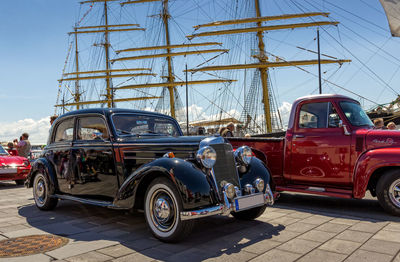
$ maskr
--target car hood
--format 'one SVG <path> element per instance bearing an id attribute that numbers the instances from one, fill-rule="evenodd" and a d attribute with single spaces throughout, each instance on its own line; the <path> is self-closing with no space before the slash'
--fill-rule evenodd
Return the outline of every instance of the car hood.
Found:
<path id="1" fill-rule="evenodd" d="M 14 165 L 16 166 L 20 166 L 24 165 L 24 162 L 28 160 L 27 159 L 23 157 L 17 156 L 0 156 L 0 166 L 10 166 Z"/>
<path id="2" fill-rule="evenodd" d="M 367 132 L 366 133 L 366 139 L 365 141 L 367 149 L 381 148 L 386 147 L 400 147 L 400 131 L 394 130 L 382 130 L 372 129 Z"/>

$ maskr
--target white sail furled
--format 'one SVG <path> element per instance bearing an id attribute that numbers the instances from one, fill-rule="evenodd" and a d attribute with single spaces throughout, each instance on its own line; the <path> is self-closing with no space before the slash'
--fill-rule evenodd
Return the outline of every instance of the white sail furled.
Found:
<path id="1" fill-rule="evenodd" d="M 385 11 L 389 24 L 391 31 L 392 36 L 399 37 L 400 37 L 400 0 L 380 0 L 381 3 Z"/>

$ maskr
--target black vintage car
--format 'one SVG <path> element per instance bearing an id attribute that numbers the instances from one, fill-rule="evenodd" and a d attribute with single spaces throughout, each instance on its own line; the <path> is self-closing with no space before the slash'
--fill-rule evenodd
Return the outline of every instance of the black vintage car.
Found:
<path id="1" fill-rule="evenodd" d="M 269 184 L 270 176 L 263 162 L 253 156 L 250 148 L 244 146 L 234 151 L 229 143 L 220 136 L 210 137 L 190 137 L 184 136 L 176 120 L 168 116 L 150 112 L 120 109 L 86 109 L 68 113 L 59 117 L 52 126 L 47 144 L 41 157 L 35 162 L 25 184 L 33 189 L 33 195 L 37 207 L 42 210 L 54 209 L 59 199 L 65 199 L 117 209 L 128 209 L 143 210 L 147 224 L 154 236 L 163 241 L 177 241 L 190 233 L 195 219 L 212 215 L 232 215 L 239 219 L 254 219 L 263 213 L 267 205 L 272 205 L 274 201 Z"/>

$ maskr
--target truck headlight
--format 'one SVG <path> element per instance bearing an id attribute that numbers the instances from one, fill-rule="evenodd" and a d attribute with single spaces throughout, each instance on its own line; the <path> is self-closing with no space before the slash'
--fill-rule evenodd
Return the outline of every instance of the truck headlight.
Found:
<path id="1" fill-rule="evenodd" d="M 237 149 L 234 154 L 237 161 L 238 161 L 242 164 L 247 165 L 249 165 L 251 161 L 251 159 L 253 155 L 251 148 L 247 146 L 242 146 Z"/>
<path id="2" fill-rule="evenodd" d="M 265 184 L 263 179 L 259 178 L 257 178 L 254 182 L 253 184 L 254 186 L 258 191 L 259 192 L 263 192 L 263 191 Z"/>
<path id="3" fill-rule="evenodd" d="M 216 152 L 213 148 L 209 146 L 206 146 L 201 148 L 197 151 L 196 156 L 197 161 L 201 163 L 204 167 L 208 168 L 212 168 L 216 162 Z"/>

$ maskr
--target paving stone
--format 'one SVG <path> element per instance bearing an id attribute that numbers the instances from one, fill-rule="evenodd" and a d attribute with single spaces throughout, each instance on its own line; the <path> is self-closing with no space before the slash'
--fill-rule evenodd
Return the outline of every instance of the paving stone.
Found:
<path id="1" fill-rule="evenodd" d="M 331 220 L 332 219 L 324 216 L 318 215 L 314 215 L 312 216 L 302 220 L 301 222 L 311 224 L 320 225 L 325 223 Z"/>
<path id="2" fill-rule="evenodd" d="M 265 261 L 272 262 L 290 262 L 294 261 L 300 257 L 302 255 L 298 254 L 289 252 L 281 250 L 275 249 L 273 249 L 249 261 L 252 262 L 267 262 Z"/>
<path id="3" fill-rule="evenodd" d="M 383 228 L 383 230 L 392 231 L 396 231 L 400 232 L 400 223 L 389 223 L 388 225 Z"/>
<path id="4" fill-rule="evenodd" d="M 296 237 L 301 234 L 301 233 L 290 231 L 281 231 L 276 233 L 278 234 L 271 237 L 271 241 L 272 240 L 280 242 L 285 242 L 290 240 Z"/>
<path id="5" fill-rule="evenodd" d="M 106 255 L 111 256 L 115 258 L 121 257 L 135 252 L 135 250 L 133 250 L 123 245 L 119 244 L 118 245 L 112 246 L 97 250 L 95 251 Z"/>
<path id="6" fill-rule="evenodd" d="M 86 253 L 76 256 L 71 257 L 64 259 L 70 262 L 99 262 L 106 261 L 112 259 L 112 257 L 94 251 Z"/>
<path id="7" fill-rule="evenodd" d="M 0 262 L 24 262 L 28 261 L 37 262 L 47 262 L 52 261 L 52 258 L 46 255 L 42 254 L 35 254 L 37 255 L 19 257 L 5 258 L 0 258 Z"/>
<path id="8" fill-rule="evenodd" d="M 28 228 L 28 226 L 22 225 L 8 225 L 10 226 L 0 227 L 0 232 L 4 233 L 3 234 L 15 231 L 26 229 Z"/>
<path id="9" fill-rule="evenodd" d="M 312 229 L 316 227 L 317 226 L 313 224 L 309 224 L 300 222 L 296 222 L 296 223 L 290 225 L 285 228 L 285 230 L 293 231 L 296 232 L 303 233 Z"/>
<path id="10" fill-rule="evenodd" d="M 228 253 L 230 254 L 224 253 L 214 258 L 209 258 L 202 261 L 218 261 L 222 262 L 224 261 L 229 262 L 233 261 L 232 262 L 238 261 L 237 262 L 247 261 L 257 256 L 256 254 L 250 253 L 245 251 L 241 251 L 237 253 Z"/>
<path id="11" fill-rule="evenodd" d="M 392 231 L 382 230 L 380 231 L 372 237 L 373 239 L 384 240 L 396 242 L 400 243 L 400 232 L 398 231 Z"/>
<path id="12" fill-rule="evenodd" d="M 336 236 L 335 238 L 345 240 L 356 242 L 363 243 L 369 239 L 370 239 L 373 234 L 359 231 L 345 230 L 345 231 Z"/>
<path id="13" fill-rule="evenodd" d="M 26 229 L 14 231 L 2 234 L 5 236 L 9 238 L 13 238 L 18 237 L 32 235 L 44 234 L 48 234 L 49 233 L 42 230 L 35 228 L 26 228 Z"/>
<path id="14" fill-rule="evenodd" d="M 299 236 L 297 237 L 303 239 L 310 240 L 323 243 L 332 238 L 337 234 L 335 233 L 333 233 L 316 230 L 314 229 Z"/>
<path id="15" fill-rule="evenodd" d="M 198 248 L 190 248 L 182 252 L 175 254 L 164 259 L 162 260 L 167 261 L 174 261 L 172 262 L 179 261 L 202 261 L 205 259 L 212 258 L 217 256 L 217 254 L 214 254 L 206 252 L 205 251 Z"/>
<path id="16" fill-rule="evenodd" d="M 147 249 L 140 251 L 140 254 L 150 257 L 156 260 L 162 260 L 174 254 L 175 253 L 166 250 L 160 249 L 159 250 L 158 246 L 156 247 Z"/>
<path id="17" fill-rule="evenodd" d="M 328 222 L 324 224 L 323 224 L 315 229 L 318 230 L 333 233 L 337 233 L 341 232 L 349 227 L 349 225 L 339 224 Z"/>
<path id="18" fill-rule="evenodd" d="M 84 242 L 77 242 L 73 243 L 52 251 L 47 252 L 48 255 L 57 259 L 63 259 L 74 256 L 86 253 L 92 251 L 110 246 L 117 244 L 118 243 L 114 241 L 104 240 L 94 240 L 96 241 Z"/>
<path id="19" fill-rule="evenodd" d="M 351 230 L 359 231 L 371 233 L 375 233 L 383 228 L 386 224 L 382 223 L 365 222 L 361 222 L 354 225 L 349 228 Z"/>
<path id="20" fill-rule="evenodd" d="M 139 253 L 135 253 L 122 257 L 112 260 L 114 262 L 137 262 L 135 261 L 142 262 L 153 261 L 154 259 L 150 257 L 143 255 Z"/>
<path id="21" fill-rule="evenodd" d="M 360 249 L 375 252 L 393 255 L 397 254 L 400 249 L 400 243 L 375 239 L 369 239 L 365 244 L 360 247 Z"/>
<path id="22" fill-rule="evenodd" d="M 343 254 L 350 254 L 360 246 L 361 244 L 355 242 L 337 239 L 332 239 L 328 241 L 320 247 L 319 248 L 324 250 L 338 253 Z"/>
<path id="23" fill-rule="evenodd" d="M 351 256 L 344 261 L 347 262 L 378 262 L 376 261 L 383 262 L 388 262 L 392 260 L 393 256 L 390 255 L 373 252 L 362 250 L 356 250 Z"/>
<path id="24" fill-rule="evenodd" d="M 301 254 L 305 254 L 309 252 L 318 246 L 322 244 L 321 243 L 309 240 L 301 239 L 297 238 L 289 241 L 277 247 L 278 249 Z"/>
<path id="25" fill-rule="evenodd" d="M 286 215 L 289 217 L 300 219 L 304 219 L 312 216 L 314 214 L 302 212 L 294 212 Z"/>
<path id="26" fill-rule="evenodd" d="M 275 241 L 268 239 L 264 239 L 264 240 L 252 242 L 252 243 L 242 248 L 242 250 L 246 250 L 245 251 L 257 254 L 261 254 L 266 252 L 281 244 L 280 242 Z"/>
<path id="27" fill-rule="evenodd" d="M 271 222 L 278 223 L 278 224 L 286 226 L 294 223 L 300 221 L 300 219 L 293 218 L 285 216 L 286 217 L 282 217 L 272 220 L 271 221 Z"/>
<path id="28" fill-rule="evenodd" d="M 268 211 L 264 213 L 261 217 L 262 218 L 270 219 L 271 220 L 281 217 L 286 216 L 287 214 L 279 212 L 268 212 Z"/>
<path id="29" fill-rule="evenodd" d="M 320 261 L 329 262 L 338 262 L 343 261 L 346 257 L 348 255 L 329 252 L 324 250 L 318 249 L 316 249 L 307 254 L 297 261 L 300 262 L 322 262 Z"/>

